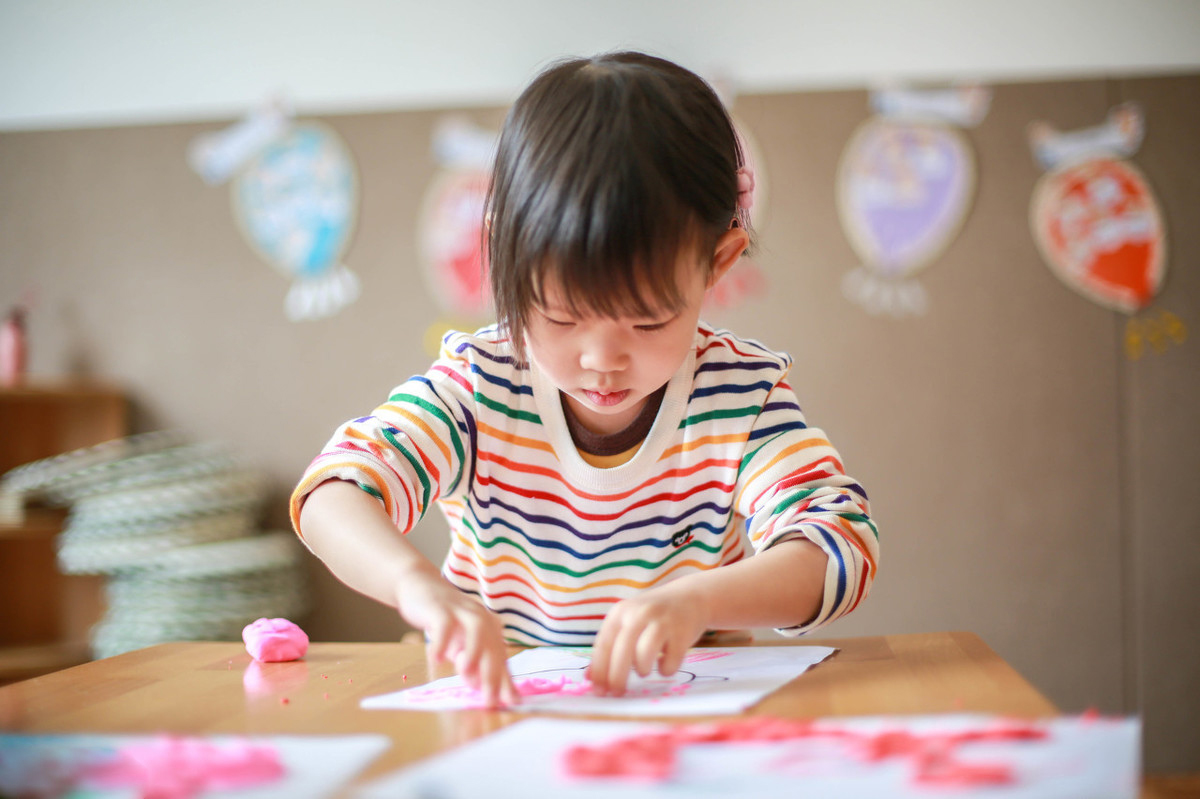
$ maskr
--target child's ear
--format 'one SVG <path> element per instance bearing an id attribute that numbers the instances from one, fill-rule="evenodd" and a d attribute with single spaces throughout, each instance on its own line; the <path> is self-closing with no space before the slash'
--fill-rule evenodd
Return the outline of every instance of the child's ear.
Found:
<path id="1" fill-rule="evenodd" d="M 714 252 L 712 263 L 706 288 L 712 288 L 736 263 L 749 246 L 749 236 L 745 229 L 739 226 L 734 226 L 724 232 L 718 240 Z"/>

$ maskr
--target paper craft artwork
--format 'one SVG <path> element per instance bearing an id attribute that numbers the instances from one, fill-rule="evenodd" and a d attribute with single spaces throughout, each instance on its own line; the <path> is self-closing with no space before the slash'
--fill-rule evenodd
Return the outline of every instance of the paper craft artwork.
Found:
<path id="1" fill-rule="evenodd" d="M 330 127 L 314 122 L 292 122 L 289 112 L 274 102 L 227 129 L 199 137 L 189 148 L 189 163 L 210 184 L 232 178 L 232 202 L 237 225 L 252 248 L 260 257 L 294 281 L 285 300 L 285 314 L 293 321 L 318 319 L 332 315 L 359 297 L 359 279 L 340 262 L 357 222 L 357 171 L 349 149 Z"/>
<path id="2" fill-rule="evenodd" d="M 1030 144 L 1039 162 L 1048 170 L 1036 184 L 1030 205 L 1030 224 L 1039 250 L 1053 273 L 1068 286 L 1101 305 L 1132 316 L 1147 307 L 1158 294 L 1166 274 L 1166 233 L 1159 204 L 1145 177 L 1127 158 L 1138 150 L 1145 130 L 1141 107 L 1128 102 L 1112 110 L 1107 121 L 1098 127 L 1060 133 L 1042 121 L 1029 126 Z M 1187 333 L 1178 317 L 1164 311 L 1159 320 L 1128 320 L 1126 350 L 1131 357 L 1140 357 L 1146 343 L 1161 352 L 1169 340 L 1181 344 Z"/>
<path id="3" fill-rule="evenodd" d="M 754 717 L 711 723 L 671 726 L 632 722 L 529 719 L 369 785 L 360 796 L 436 796 L 446 799 L 486 795 L 495 799 L 550 795 L 559 799 L 652 799 L 707 795 L 761 799 L 804 797 L 917 799 L 921 797 L 976 796 L 997 799 L 1134 799 L 1138 796 L 1140 733 L 1138 720 L 1068 717 L 1037 721 L 1020 721 L 988 716 L 960 715 L 829 719 L 806 722 Z"/>
<path id="4" fill-rule="evenodd" d="M 831 648 L 812 646 L 701 648 L 690 650 L 679 672 L 667 678 L 655 674 L 646 679 L 632 673 L 625 697 L 596 696 L 583 673 L 590 662 L 591 649 L 541 647 L 522 651 L 508 660 L 509 669 L 523 701 L 513 709 L 525 712 L 567 713 L 626 716 L 676 716 L 736 713 L 745 709 L 837 651 Z M 386 695 L 365 698 L 361 704 L 364 709 L 452 710 L 484 707 L 482 694 L 467 687 L 457 675 Z"/>
<path id="5" fill-rule="evenodd" d="M 391 745 L 388 737 L 376 735 L 307 737 L 293 736 L 242 738 L 230 736 L 200 737 L 91 735 L 34 735 L 0 734 L 0 796 L 141 796 L 159 799 L 191 799 L 195 797 L 325 797 L 333 793 Z"/>
<path id="6" fill-rule="evenodd" d="M 425 349 L 432 358 L 438 353 L 442 336 L 450 329 L 475 329 L 491 318 L 491 301 L 488 285 L 487 255 L 484 247 L 483 224 L 484 206 L 498 133 L 478 126 L 458 115 L 442 118 L 433 131 L 432 151 L 440 167 L 425 192 L 417 225 L 419 257 L 426 283 L 443 315 L 429 327 L 425 337 Z"/>
<path id="7" fill-rule="evenodd" d="M 459 117 L 449 117 L 440 122 L 434 132 L 433 151 L 441 167 L 425 193 L 418 226 L 420 254 L 428 285 L 442 310 L 457 316 L 484 319 L 490 312 L 487 275 L 486 253 L 483 248 L 483 215 L 493 153 L 498 138 L 495 132 L 478 127 Z"/>
<path id="8" fill-rule="evenodd" d="M 974 156 L 960 127 L 978 124 L 987 113 L 991 92 L 980 87 L 935 91 L 882 91 L 871 96 L 877 112 L 855 131 L 841 158 L 837 178 L 837 200 L 840 219 L 851 245 L 863 264 L 846 275 L 842 289 L 847 298 L 871 313 L 903 317 L 924 314 L 928 304 L 925 290 L 912 276 L 939 257 L 954 238 L 967 215 L 975 187 Z"/>

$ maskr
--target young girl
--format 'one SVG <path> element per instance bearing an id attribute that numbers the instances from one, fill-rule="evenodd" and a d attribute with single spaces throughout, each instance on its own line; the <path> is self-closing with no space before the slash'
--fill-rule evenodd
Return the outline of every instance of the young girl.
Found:
<path id="1" fill-rule="evenodd" d="M 487 244 L 498 325 L 471 334 L 449 333 L 431 370 L 400 385 L 380 408 L 341 427 L 308 469 L 292 497 L 292 521 L 304 541 L 346 585 L 397 609 L 406 621 L 425 632 L 434 659 L 451 658 L 458 672 L 493 704 L 519 701 L 505 665 L 507 643 L 594 646 L 590 677 L 599 693 L 623 694 L 630 672 L 673 674 L 696 639 L 713 629 L 773 626 L 786 636 L 807 632 L 853 610 L 866 595 L 875 575 L 879 543 L 863 489 L 844 473 L 838 455 L 820 431 L 806 425 L 787 377 L 791 359 L 698 321 L 704 295 L 751 246 L 747 223 L 753 185 L 731 121 L 712 89 L 694 74 L 668 61 L 634 52 L 560 62 L 538 76 L 513 105 L 502 130 L 487 206 Z M 403 537 L 436 501 L 450 523 L 452 545 L 440 572 Z"/>

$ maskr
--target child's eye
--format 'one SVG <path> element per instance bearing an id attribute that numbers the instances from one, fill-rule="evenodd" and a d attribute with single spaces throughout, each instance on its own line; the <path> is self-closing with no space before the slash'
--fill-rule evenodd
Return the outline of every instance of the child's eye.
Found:
<path id="1" fill-rule="evenodd" d="M 562 327 L 570 327 L 574 325 L 575 322 L 556 319 L 543 315 L 546 321 L 553 326 Z"/>
<path id="2" fill-rule="evenodd" d="M 653 332 L 661 330 L 668 326 L 671 320 L 661 322 L 635 325 L 636 329 L 642 332 Z"/>

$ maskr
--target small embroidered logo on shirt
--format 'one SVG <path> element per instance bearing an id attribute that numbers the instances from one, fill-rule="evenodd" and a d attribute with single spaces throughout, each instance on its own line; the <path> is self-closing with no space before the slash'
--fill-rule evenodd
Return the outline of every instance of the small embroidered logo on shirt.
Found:
<path id="1" fill-rule="evenodd" d="M 676 549 L 688 543 L 693 539 L 691 525 L 688 528 L 675 534 L 672 538 L 672 544 Z"/>

